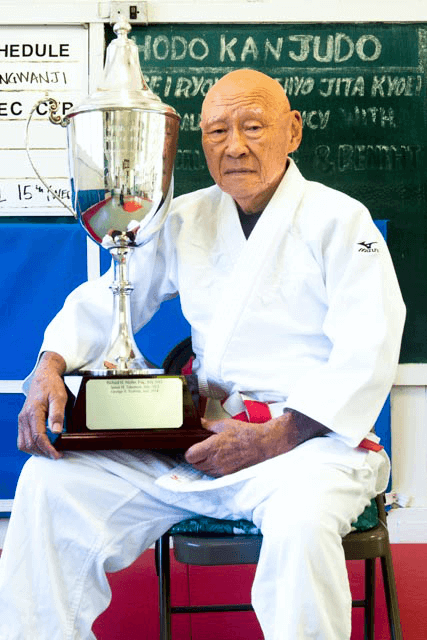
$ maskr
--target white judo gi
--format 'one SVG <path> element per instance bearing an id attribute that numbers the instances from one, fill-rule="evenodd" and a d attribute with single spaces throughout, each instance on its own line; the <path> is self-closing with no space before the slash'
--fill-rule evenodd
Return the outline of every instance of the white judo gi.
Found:
<path id="1" fill-rule="evenodd" d="M 110 594 L 105 574 L 128 565 L 174 523 L 194 513 L 227 518 L 248 518 L 262 530 L 264 539 L 253 588 L 253 604 L 266 640 L 348 640 L 350 636 L 351 601 L 341 540 L 373 496 L 386 487 L 389 466 L 385 454 L 357 448 L 374 423 L 392 383 L 398 359 L 405 312 L 387 247 L 364 206 L 347 196 L 303 178 L 293 162 L 247 241 L 244 236 L 233 199 L 215 186 L 176 199 L 164 228 L 153 243 L 136 248 L 131 265 L 133 319 L 137 330 L 146 323 L 164 300 L 180 293 L 183 312 L 190 324 L 201 392 L 218 401 L 241 394 L 270 404 L 274 416 L 288 406 L 331 428 L 331 436 L 311 439 L 292 451 L 217 480 L 194 472 L 185 462 L 176 472 L 176 459 L 136 451 L 70 453 L 58 461 L 32 457 L 21 475 L 0 569 L 0 636 L 1 640 L 81 640 L 93 637 L 91 623 L 108 605 Z M 98 281 L 85 283 L 68 297 L 63 309 L 48 327 L 42 349 L 61 353 L 69 370 L 97 366 L 109 334 L 111 317 L 110 273 Z"/>

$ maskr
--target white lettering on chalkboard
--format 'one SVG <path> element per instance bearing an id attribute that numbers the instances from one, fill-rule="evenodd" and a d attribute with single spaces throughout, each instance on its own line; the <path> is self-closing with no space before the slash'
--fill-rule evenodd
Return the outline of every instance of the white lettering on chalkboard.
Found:
<path id="1" fill-rule="evenodd" d="M 304 34 L 295 34 L 274 38 L 256 39 L 250 35 L 245 37 L 223 33 L 219 35 L 219 40 L 212 46 L 203 37 L 187 38 L 181 35 L 168 36 L 163 34 L 154 37 L 147 35 L 139 46 L 139 50 L 145 63 L 151 60 L 166 61 L 203 61 L 209 57 L 214 58 L 211 62 L 223 64 L 241 62 L 249 64 L 262 62 L 267 64 L 293 61 L 299 63 L 314 62 L 320 65 L 344 64 L 350 61 L 354 64 L 362 63 L 367 64 L 379 61 L 382 53 L 382 43 L 378 37 L 368 33 L 356 38 L 341 32 L 320 35 Z"/>
<path id="2" fill-rule="evenodd" d="M 175 162 L 175 169 L 179 171 L 180 170 L 191 171 L 200 171 L 206 169 L 206 164 L 203 153 L 197 149 L 178 149 L 177 152 Z"/>
<path id="3" fill-rule="evenodd" d="M 391 107 L 386 108 L 377 106 L 363 107 L 356 106 L 350 110 L 342 108 L 338 108 L 338 114 L 343 124 L 350 128 L 360 127 L 358 126 L 367 127 L 378 126 L 381 128 L 397 128 L 396 118 L 394 109 Z"/>
<path id="4" fill-rule="evenodd" d="M 201 114 L 189 113 L 185 113 L 181 115 L 180 131 L 191 131 L 200 132 L 200 128 Z"/>
<path id="5" fill-rule="evenodd" d="M 326 128 L 328 124 L 331 112 L 330 110 L 323 112 L 319 110 L 313 110 L 308 112 L 303 110 L 301 113 L 304 128 L 306 126 L 310 129 L 314 130 L 318 129 L 322 130 Z"/>
<path id="6" fill-rule="evenodd" d="M 323 98 L 335 97 L 351 98 L 369 96 L 376 98 L 403 97 L 420 97 L 423 92 L 423 78 L 422 74 L 410 75 L 373 74 L 373 76 L 336 76 L 320 77 L 297 75 L 292 75 L 285 77 L 276 76 L 275 78 L 283 87 L 289 97 L 307 96 L 315 92 Z M 212 86 L 216 83 L 221 74 L 206 76 L 202 67 L 199 75 L 194 74 L 186 76 L 182 75 L 175 76 L 155 74 L 145 76 L 148 84 L 154 92 L 167 98 L 172 95 L 176 98 L 185 99 L 191 99 L 197 96 L 204 97 Z M 19 102 L 16 102 L 14 109 L 19 110 Z"/>
<path id="7" fill-rule="evenodd" d="M 305 96 L 310 94 L 313 90 L 315 86 L 315 79 L 312 77 L 306 77 L 292 76 L 283 79 L 279 78 L 275 78 L 283 85 L 285 91 L 288 96 L 296 96 L 301 95 Z"/>
<path id="8" fill-rule="evenodd" d="M 332 95 L 349 97 L 360 96 L 365 96 L 365 82 L 363 76 L 358 76 L 357 78 L 349 77 L 340 78 L 335 77 L 329 78 L 321 78 L 320 83 L 319 94 L 324 97 L 328 97 Z"/>
<path id="9" fill-rule="evenodd" d="M 181 36 L 172 36 L 172 38 L 162 35 L 157 36 L 153 39 L 151 35 L 147 35 L 144 40 L 144 45 L 138 45 L 139 50 L 142 54 L 145 61 L 149 61 L 152 57 L 156 60 L 164 60 L 169 59 L 175 61 L 183 60 L 189 58 L 193 60 L 202 61 L 209 55 L 209 47 L 207 43 L 204 39 L 199 37 L 188 40 Z"/>
<path id="10" fill-rule="evenodd" d="M 384 74 L 380 76 L 375 75 L 373 79 L 371 94 L 374 97 L 409 96 L 421 96 L 422 82 L 423 79 L 421 75 L 413 76 L 393 76 Z"/>
<path id="11" fill-rule="evenodd" d="M 358 144 L 354 145 L 348 144 L 340 144 L 333 148 L 328 145 L 317 145 L 314 151 L 315 164 L 316 168 L 327 173 L 337 171 L 341 173 L 371 170 L 391 172 L 412 171 L 419 168 L 421 164 L 422 147 L 418 145 L 387 145 L 383 144 L 373 145 Z"/>
<path id="12" fill-rule="evenodd" d="M 364 62 L 371 62 L 376 61 L 380 58 L 382 47 L 380 40 L 375 35 L 363 35 L 356 42 L 349 36 L 343 33 L 338 33 L 324 37 L 308 35 L 290 35 L 288 40 L 298 43 L 299 49 L 289 52 L 289 57 L 293 60 L 299 62 L 306 62 L 311 55 L 316 62 L 341 64 L 348 61 L 354 57 Z"/>

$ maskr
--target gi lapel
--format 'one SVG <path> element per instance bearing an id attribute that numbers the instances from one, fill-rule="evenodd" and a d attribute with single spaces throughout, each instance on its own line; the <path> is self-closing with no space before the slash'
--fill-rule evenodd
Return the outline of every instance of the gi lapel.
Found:
<path id="1" fill-rule="evenodd" d="M 204 356 L 204 368 L 207 381 L 221 381 L 221 364 L 240 318 L 245 312 L 245 308 L 252 293 L 259 284 L 264 266 L 275 253 L 275 249 L 292 222 L 304 190 L 304 180 L 295 164 L 291 161 L 287 171 L 275 194 L 263 213 L 246 243 L 242 245 L 240 252 L 233 261 L 234 267 L 223 290 L 222 297 L 213 316 L 211 324 L 207 333 Z M 227 245 L 226 251 L 236 255 L 236 246 L 231 239 L 236 236 L 235 229 L 237 213 L 230 210 L 231 197 L 223 193 L 221 217 L 221 231 Z"/>

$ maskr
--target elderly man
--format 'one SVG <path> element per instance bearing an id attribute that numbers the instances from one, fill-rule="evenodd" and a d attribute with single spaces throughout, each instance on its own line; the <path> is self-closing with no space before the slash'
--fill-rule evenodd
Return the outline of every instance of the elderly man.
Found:
<path id="1" fill-rule="evenodd" d="M 252 520 L 263 532 L 263 543 L 253 588 L 253 604 L 266 640 L 350 639 L 351 600 L 341 539 L 374 495 L 386 487 L 389 461 L 370 432 L 394 378 L 404 318 L 404 309 L 388 250 L 364 206 L 343 194 L 304 179 L 288 155 L 300 145 L 302 130 L 301 115 L 292 109 L 278 82 L 253 70 L 239 70 L 226 75 L 210 91 L 204 100 L 201 125 L 204 151 L 215 186 L 175 199 L 167 223 L 154 242 L 136 250 L 133 259 L 133 313 L 139 327 L 146 323 L 164 300 L 180 293 L 183 312 L 191 325 L 200 393 L 208 398 L 204 424 L 213 435 L 188 449 L 183 460 L 142 451 L 119 451 L 58 454 L 45 435 L 46 417 L 53 431 L 62 429 L 65 396 L 62 378 L 64 372 L 96 364 L 109 333 L 110 307 L 109 276 L 81 285 L 67 300 L 63 309 L 49 326 L 20 420 L 19 448 L 34 454 L 21 475 L 1 566 L 0 595 L 0 637 L 4 640 L 81 640 L 93 637 L 91 623 L 108 605 L 110 594 L 104 572 L 124 568 L 173 524 L 193 514 Z M 257 401 L 262 414 L 253 418 L 248 399 Z M 359 251 L 368 242 L 376 251 Z"/>

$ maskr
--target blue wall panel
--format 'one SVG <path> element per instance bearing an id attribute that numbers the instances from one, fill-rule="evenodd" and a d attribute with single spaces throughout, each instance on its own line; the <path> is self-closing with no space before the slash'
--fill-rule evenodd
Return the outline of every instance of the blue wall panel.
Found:
<path id="1" fill-rule="evenodd" d="M 43 336 L 44 330 L 50 320 L 61 307 L 66 296 L 79 284 L 87 279 L 86 244 L 86 235 L 79 224 L 33 224 L 15 223 L 1 226 L 3 267 L 0 273 L 0 286 L 2 294 L 0 315 L 1 319 L 2 357 L 0 361 L 0 379 L 22 379 L 27 375 L 34 365 Z"/>
<path id="2" fill-rule="evenodd" d="M 22 407 L 24 400 L 24 396 L 17 394 L 0 394 L 1 424 L 1 439 L 2 445 L 0 449 L 0 499 L 9 499 L 13 498 L 17 481 L 22 467 L 29 455 L 19 451 L 16 446 L 17 434 L 17 416 Z"/>
<path id="3" fill-rule="evenodd" d="M 45 328 L 51 318 L 61 307 L 67 294 L 87 278 L 86 235 L 79 224 L 24 222 L 11 224 L 2 224 L 2 268 L 0 275 L 2 295 L 0 315 L 1 321 L 2 356 L 0 360 L 0 380 L 19 380 L 24 378 L 34 366 Z M 0 499 L 13 499 L 17 479 L 27 456 L 16 449 L 17 417 L 24 401 L 24 395 L 0 393 L 0 421 L 2 444 L 0 451 Z"/>

